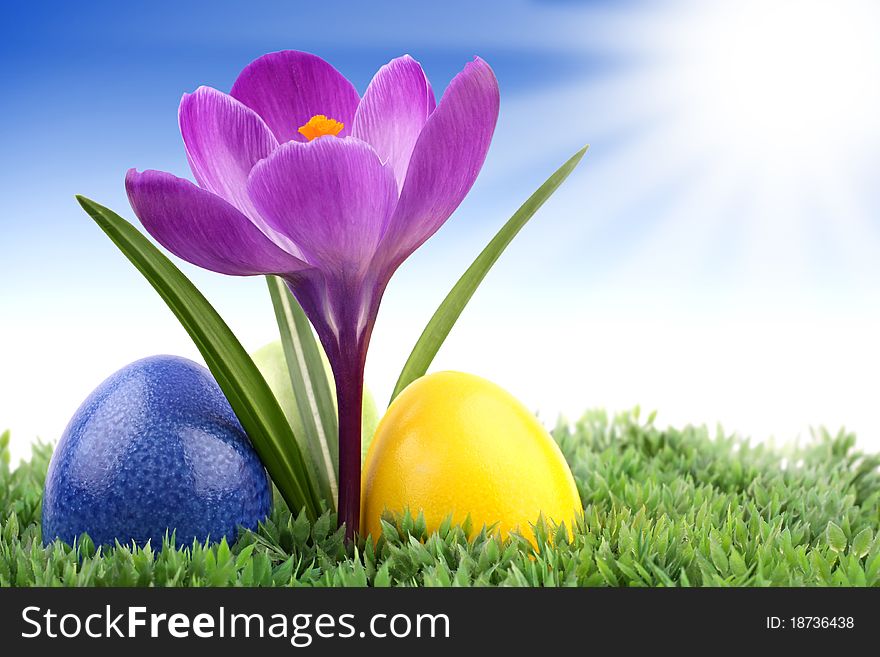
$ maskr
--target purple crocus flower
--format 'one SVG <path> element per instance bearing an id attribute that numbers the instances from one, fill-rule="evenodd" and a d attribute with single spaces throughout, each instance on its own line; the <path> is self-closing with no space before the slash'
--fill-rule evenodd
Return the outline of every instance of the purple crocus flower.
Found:
<path id="1" fill-rule="evenodd" d="M 283 278 L 315 327 L 335 374 L 339 412 L 339 518 L 350 537 L 357 530 L 360 512 L 360 423 L 365 359 L 379 304 L 389 279 L 400 264 L 447 220 L 469 191 L 485 159 L 498 116 L 499 94 L 496 78 L 486 62 L 476 57 L 453 79 L 438 104 L 421 66 L 409 55 L 393 60 L 378 71 L 361 99 L 350 82 L 322 58 L 298 51 L 283 51 L 262 56 L 243 69 L 229 95 L 205 86 L 181 99 L 179 121 L 188 160 L 198 185 L 165 172 L 130 170 L 125 178 L 130 204 L 148 232 L 172 253 L 194 264 L 221 273 L 240 276 L 274 274 Z"/>

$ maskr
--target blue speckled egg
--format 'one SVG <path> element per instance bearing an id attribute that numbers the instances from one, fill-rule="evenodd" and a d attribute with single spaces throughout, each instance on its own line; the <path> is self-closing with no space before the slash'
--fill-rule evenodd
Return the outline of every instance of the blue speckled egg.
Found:
<path id="1" fill-rule="evenodd" d="M 195 540 L 234 540 L 239 525 L 254 529 L 270 510 L 271 492 L 267 474 L 223 393 L 207 369 L 187 359 L 171 356 L 154 356 L 131 363 L 105 380 L 79 407 L 58 443 L 48 470 L 43 504 L 42 527 L 44 543 L 60 538 L 69 543 L 85 531 L 96 544 L 111 545 L 115 542 L 160 545 L 164 535 L 176 530 L 177 545 L 191 544 Z"/>

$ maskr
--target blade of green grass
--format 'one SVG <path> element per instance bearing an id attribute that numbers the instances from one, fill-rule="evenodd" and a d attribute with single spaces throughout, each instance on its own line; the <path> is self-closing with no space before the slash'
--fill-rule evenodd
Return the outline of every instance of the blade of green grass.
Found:
<path id="1" fill-rule="evenodd" d="M 10 455 L 9 454 L 8 448 L 10 440 L 10 431 L 5 429 L 0 435 L 0 472 L 4 473 L 8 472 Z"/>
<path id="2" fill-rule="evenodd" d="M 338 467 L 338 429 L 336 409 L 331 386 L 332 382 L 328 378 L 321 351 L 308 319 L 301 307 L 282 280 L 275 276 L 268 276 L 267 281 L 278 325 L 294 397 L 303 427 L 302 435 L 297 435 L 301 451 L 308 456 L 307 463 L 314 475 L 325 499 L 335 506 L 338 493 L 337 471 Z"/>
<path id="3" fill-rule="evenodd" d="M 408 358 L 399 376 L 389 403 L 411 382 L 424 375 L 461 313 L 488 272 L 506 248 L 521 229 L 578 165 L 589 147 L 585 146 L 575 154 L 549 177 L 514 214 L 498 232 L 461 277 L 439 306 L 426 326 Z"/>
<path id="4" fill-rule="evenodd" d="M 320 514 L 320 499 L 306 468 L 304 460 L 290 426 L 271 390 L 248 354 L 222 318 L 187 277 L 142 234 L 124 219 L 109 209 L 82 196 L 76 196 L 79 203 L 161 296 L 191 337 L 228 400 L 275 484 L 292 510 L 303 508 L 313 520 Z"/>

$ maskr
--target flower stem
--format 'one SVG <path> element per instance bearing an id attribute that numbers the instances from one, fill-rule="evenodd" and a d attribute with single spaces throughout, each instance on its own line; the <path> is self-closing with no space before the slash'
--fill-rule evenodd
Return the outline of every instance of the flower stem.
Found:
<path id="1" fill-rule="evenodd" d="M 346 539 L 351 539 L 359 529 L 360 516 L 361 476 L 361 428 L 365 350 L 357 349 L 350 353 L 342 353 L 335 372 L 338 410 L 339 446 L 339 487 L 337 508 L 339 523 L 346 523 Z"/>

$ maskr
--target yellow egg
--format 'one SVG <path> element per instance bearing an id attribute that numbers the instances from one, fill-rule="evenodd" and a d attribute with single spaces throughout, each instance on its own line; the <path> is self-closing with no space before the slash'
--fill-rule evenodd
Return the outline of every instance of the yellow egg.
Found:
<path id="1" fill-rule="evenodd" d="M 446 516 L 452 513 L 454 522 L 462 522 L 469 513 L 475 529 L 496 523 L 503 537 L 516 530 L 534 542 L 530 526 L 541 515 L 557 523 L 564 522 L 569 527 L 582 506 L 572 474 L 557 444 L 529 410 L 502 388 L 478 376 L 449 371 L 431 374 L 414 381 L 393 402 L 377 428 L 365 462 L 362 497 L 362 534 L 381 535 L 379 519 L 385 509 L 400 513 L 407 506 L 415 514 L 423 510 L 429 532 L 437 529 Z"/>

